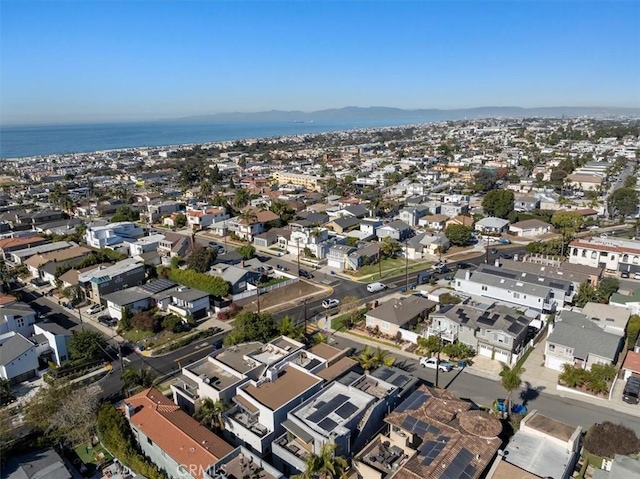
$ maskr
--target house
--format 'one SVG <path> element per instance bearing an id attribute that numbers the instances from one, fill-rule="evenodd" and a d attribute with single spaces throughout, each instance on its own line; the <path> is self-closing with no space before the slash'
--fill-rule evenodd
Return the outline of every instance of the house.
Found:
<path id="1" fill-rule="evenodd" d="M 424 258 L 428 256 L 439 257 L 450 248 L 450 243 L 448 239 L 444 234 L 421 233 L 408 240 L 406 244 L 405 253 L 409 259 L 415 260 Z"/>
<path id="2" fill-rule="evenodd" d="M 41 245 L 35 246 L 28 245 L 28 246 L 8 252 L 7 251 L 6 258 L 7 263 L 17 266 L 23 264 L 24 261 L 29 258 L 36 255 L 40 255 L 70 248 L 78 245 L 73 242 L 63 241 L 59 241 L 54 243 L 46 243 Z"/>
<path id="3" fill-rule="evenodd" d="M 2 477 L 5 479 L 71 479 L 74 477 L 66 466 L 64 461 L 60 455 L 52 448 L 33 450 L 23 454 L 9 456 L 2 465 Z"/>
<path id="4" fill-rule="evenodd" d="M 254 236 L 253 242 L 257 247 L 268 248 L 273 245 L 281 249 L 286 249 L 287 244 L 291 236 L 291 230 L 287 228 L 273 228 L 268 231 Z"/>
<path id="5" fill-rule="evenodd" d="M 65 261 L 87 257 L 91 251 L 90 249 L 80 246 L 72 246 L 74 247 L 31 256 L 25 260 L 24 264 L 28 269 L 32 276 L 37 278 L 41 277 L 44 278 L 44 272 L 40 269 L 49 262 L 59 263 L 61 264 Z"/>
<path id="6" fill-rule="evenodd" d="M 640 377 L 640 351 L 628 350 L 622 367 L 623 373 L 623 380 L 626 381 L 630 377 Z"/>
<path id="7" fill-rule="evenodd" d="M 407 239 L 413 235 L 413 231 L 409 225 L 404 222 L 400 220 L 396 220 L 376 228 L 376 236 L 381 240 L 386 237 L 388 237 L 397 241 L 401 242 Z"/>
<path id="8" fill-rule="evenodd" d="M 446 222 L 446 227 L 453 225 L 459 225 L 468 227 L 474 229 L 475 227 L 475 222 L 472 216 L 459 215 L 454 217 L 450 219 Z"/>
<path id="9" fill-rule="evenodd" d="M 445 215 L 439 214 L 434 215 L 428 215 L 424 216 L 418 221 L 418 225 L 425 228 L 437 231 L 444 231 L 449 217 Z"/>
<path id="10" fill-rule="evenodd" d="M 275 438 L 272 444 L 273 464 L 287 476 L 297 474 L 305 470 L 305 457 L 310 452 L 319 454 L 325 444 L 332 443 L 336 445 L 341 455 L 348 458 L 363 446 L 374 433 L 378 431 L 389 406 L 394 403 L 398 391 L 397 387 L 379 379 L 364 375 L 354 381 L 350 380 L 348 385 L 337 381 L 332 382 L 305 401 L 297 404 L 289 413 L 281 425 L 284 429 L 284 433 Z"/>
<path id="11" fill-rule="evenodd" d="M 139 287 L 131 287 L 126 289 L 108 294 L 103 295 L 100 301 L 106 305 L 109 316 L 115 319 L 121 320 L 125 310 L 132 315 L 144 310 L 150 309 L 153 303 L 152 298 L 153 294 Z"/>
<path id="12" fill-rule="evenodd" d="M 186 214 L 188 223 L 191 228 L 200 229 L 207 228 L 214 223 L 215 223 L 229 219 L 229 216 L 224 208 L 212 208 L 194 209 L 187 207 L 187 212 Z"/>
<path id="13" fill-rule="evenodd" d="M 130 425 L 137 443 L 145 456 L 170 476 L 191 479 L 205 479 L 204 472 L 223 457 L 230 453 L 233 449 L 229 444 L 183 411 L 157 389 L 151 388 L 125 399 L 124 413 Z"/>
<path id="14" fill-rule="evenodd" d="M 100 266 L 94 269 L 78 274 L 78 284 L 83 288 L 86 293 L 88 298 L 95 302 L 101 302 L 102 297 L 111 293 L 125 289 L 134 286 L 143 284 L 146 280 L 145 268 L 143 263 L 133 258 L 127 258 L 112 265 L 106 266 Z"/>
<path id="15" fill-rule="evenodd" d="M 561 309 L 567 303 L 571 301 L 576 291 L 573 284 L 569 281 L 516 271 L 507 270 L 494 265 L 482 264 L 475 271 L 465 270 L 458 270 L 454 277 L 453 286 L 455 290 L 465 294 L 473 294 L 518 307 L 545 313 Z"/>
<path id="16" fill-rule="evenodd" d="M 592 321 L 584 314 L 566 310 L 558 315 L 547 338 L 545 348 L 545 367 L 561 372 L 564 364 L 568 364 L 586 369 L 590 369 L 593 364 L 616 364 L 623 338 L 618 335 L 604 331 L 602 327 Z"/>
<path id="17" fill-rule="evenodd" d="M 450 218 L 453 218 L 458 216 L 467 214 L 469 211 L 469 203 L 453 202 L 448 203 L 443 203 L 440 209 L 440 213 Z"/>
<path id="18" fill-rule="evenodd" d="M 521 212 L 530 213 L 540 208 L 540 201 L 538 198 L 531 196 L 522 196 L 514 198 L 514 210 L 517 212 Z"/>
<path id="19" fill-rule="evenodd" d="M 257 380 L 251 380 L 237 387 L 236 394 L 232 399 L 233 407 L 224 413 L 226 434 L 232 434 L 237 440 L 249 445 L 260 454 L 265 455 L 271 450 L 273 440 L 284 432 L 283 423 L 291 410 L 320 390 L 323 380 L 295 363 L 284 361 L 272 365 L 261 374 Z"/>
<path id="20" fill-rule="evenodd" d="M 243 218 L 239 217 L 233 218 L 227 221 L 229 231 L 233 232 L 240 237 L 252 241 L 254 236 L 262 233 L 266 230 L 265 226 L 268 222 L 279 220 L 279 216 L 272 212 L 267 210 L 266 211 L 253 209 L 253 218 Z"/>
<path id="21" fill-rule="evenodd" d="M 34 334 L 44 336 L 48 346 L 48 351 L 38 351 L 38 356 L 44 355 L 57 365 L 59 366 L 66 362 L 69 358 L 68 345 L 68 341 L 73 335 L 71 331 L 55 323 L 48 321 L 34 324 Z"/>
<path id="22" fill-rule="evenodd" d="M 579 190 L 586 191 L 599 191 L 605 178 L 602 176 L 597 175 L 581 174 L 575 174 L 575 173 L 567 176 L 565 180 L 566 184 L 571 187 Z"/>
<path id="23" fill-rule="evenodd" d="M 618 293 L 613 293 L 609 300 L 609 304 L 616 306 L 624 307 L 633 315 L 640 314 L 640 290 L 634 290 L 629 295 L 625 295 Z"/>
<path id="24" fill-rule="evenodd" d="M 17 237 L 13 237 L 2 239 L 0 239 L 0 253 L 5 261 L 9 259 L 9 253 L 29 247 L 34 247 L 48 243 L 50 243 L 50 240 L 37 236 L 26 236 L 28 237 L 19 236 Z"/>
<path id="25" fill-rule="evenodd" d="M 174 201 L 164 201 L 158 202 L 150 203 L 146 205 L 146 210 L 141 210 L 146 214 L 148 222 L 153 223 L 158 222 L 163 216 L 167 216 L 172 214 L 177 213 L 183 210 L 183 206 L 179 203 Z"/>
<path id="26" fill-rule="evenodd" d="M 608 237 L 589 237 L 574 239 L 569 245 L 569 263 L 602 268 L 609 272 L 627 272 L 631 275 L 640 272 L 640 241 L 614 238 Z"/>
<path id="27" fill-rule="evenodd" d="M 354 205 L 347 206 L 339 210 L 338 216 L 343 217 L 351 217 L 355 218 L 362 219 L 368 216 L 369 212 L 366 207 L 365 207 L 360 204 L 352 204 Z"/>
<path id="28" fill-rule="evenodd" d="M 174 233 L 165 233 L 163 239 L 158 242 L 157 252 L 160 256 L 167 257 L 174 257 L 178 256 L 183 257 L 187 255 L 191 251 L 192 245 L 192 238 Z"/>
<path id="29" fill-rule="evenodd" d="M 428 208 L 424 207 L 420 205 L 417 205 L 412 207 L 404 208 L 400 211 L 398 215 L 398 219 L 411 226 L 414 226 L 418 225 L 419 220 L 425 216 L 428 212 Z"/>
<path id="30" fill-rule="evenodd" d="M 509 225 L 509 233 L 516 236 L 531 238 L 546 234 L 552 231 L 552 225 L 540 220 L 534 219 L 525 220 Z"/>
<path id="31" fill-rule="evenodd" d="M 548 477 L 559 478 L 571 478 L 580 455 L 582 431 L 580 426 L 574 427 L 543 415 L 534 409 L 522 419 L 516 432 L 510 439 L 503 454 L 499 454 L 486 477 L 490 479 L 531 479 Z"/>
<path id="32" fill-rule="evenodd" d="M 348 231 L 356 228 L 360 225 L 361 221 L 360 219 L 352 216 L 346 216 L 334 219 L 325 225 L 329 229 L 339 234 L 342 234 Z"/>
<path id="33" fill-rule="evenodd" d="M 598 469 L 594 470 L 592 478 L 595 479 L 635 479 L 640 476 L 640 458 L 631 456 L 624 456 L 617 453 L 612 460 L 603 460 L 603 467 L 607 467 L 607 469 Z"/>
<path id="34" fill-rule="evenodd" d="M 25 303 L 14 301 L 0 306 L 0 334 L 15 332 L 21 334 L 26 337 L 30 337 L 34 332 L 34 324 L 36 320 L 36 316 L 35 312 L 30 306 Z"/>
<path id="35" fill-rule="evenodd" d="M 121 244 L 125 241 L 134 241 L 144 235 L 144 229 L 133 222 L 121 222 L 117 223 L 113 223 L 103 226 L 93 226 L 89 225 L 85 234 L 85 241 L 87 245 L 93 248 L 99 249 L 108 247 L 113 248 Z"/>
<path id="36" fill-rule="evenodd" d="M 623 337 L 625 333 L 630 316 L 630 312 L 627 308 L 609 304 L 605 304 L 593 302 L 587 302 L 583 307 L 581 312 L 601 327 L 604 331 Z"/>
<path id="37" fill-rule="evenodd" d="M 398 333 L 400 329 L 408 329 L 426 318 L 430 312 L 434 310 L 437 304 L 434 302 L 421 297 L 412 295 L 408 297 L 388 300 L 375 308 L 367 312 L 366 317 L 366 324 L 368 328 L 376 328 L 384 334 L 394 336 Z"/>
<path id="38" fill-rule="evenodd" d="M 345 269 L 353 270 L 355 271 L 368 264 L 373 264 L 380 259 L 380 245 L 376 243 L 367 243 L 348 255 L 345 265 Z"/>
<path id="39" fill-rule="evenodd" d="M 445 306 L 438 311 L 432 314 L 431 323 L 426 331 L 426 336 L 438 335 L 443 341 L 454 343 L 456 340 L 473 348 L 479 355 L 509 364 L 515 363 L 526 347 L 528 328 L 533 320 L 516 312 L 513 308 L 496 304 L 485 304 L 471 301 L 461 304 Z"/>
<path id="40" fill-rule="evenodd" d="M 447 390 L 423 386 L 416 390 L 383 420 L 389 425 L 388 435 L 377 435 L 353 460 L 354 467 L 362 479 L 385 479 L 452 478 L 478 479 L 484 475 L 486 469 L 500 447 L 501 441 L 498 436 L 502 430 L 501 421 L 480 410 L 473 410 L 470 402 L 461 400 Z"/>
<path id="41" fill-rule="evenodd" d="M 210 466 L 205 472 L 205 479 L 219 479 L 223 477 L 241 479 L 246 477 L 250 478 L 256 476 L 260 479 L 279 479 L 283 478 L 282 473 L 272 466 L 259 455 L 242 446 L 240 446 Z"/>
<path id="42" fill-rule="evenodd" d="M 151 234 L 151 235 L 142 237 L 136 240 L 129 243 L 129 251 L 128 253 L 131 257 L 157 251 L 160 242 L 164 240 L 165 234 Z"/>
<path id="43" fill-rule="evenodd" d="M 249 287 L 249 285 L 255 285 L 261 277 L 262 273 L 245 267 L 223 264 L 219 263 L 214 265 L 212 269 L 207 273 L 213 276 L 218 276 L 225 280 L 229 285 L 229 293 L 232 295 L 236 295 L 245 292 Z"/>
<path id="44" fill-rule="evenodd" d="M 14 384 L 28 380 L 37 376 L 38 362 L 36 348 L 34 344 L 21 334 L 14 331 L 11 331 L 0 335 L 0 378 L 7 380 Z"/>
<path id="45" fill-rule="evenodd" d="M 154 295 L 155 303 L 158 308 L 162 311 L 168 311 L 184 318 L 191 317 L 196 320 L 209 316 L 211 310 L 209 293 L 184 286 L 178 286 L 174 288 L 165 290 Z"/>
<path id="46" fill-rule="evenodd" d="M 330 247 L 327 256 L 327 264 L 329 267 L 341 270 L 345 269 L 347 265 L 349 255 L 357 251 L 356 247 L 349 246 L 341 244 L 337 244 Z"/>
<path id="47" fill-rule="evenodd" d="M 384 224 L 380 219 L 371 218 L 363 219 L 360 223 L 360 230 L 365 237 L 374 237 L 376 234 L 376 229 Z"/>
<path id="48" fill-rule="evenodd" d="M 482 234 L 499 235 L 506 232 L 509 224 L 508 220 L 495 217 L 486 217 L 476 222 L 475 226 L 475 230 Z"/>

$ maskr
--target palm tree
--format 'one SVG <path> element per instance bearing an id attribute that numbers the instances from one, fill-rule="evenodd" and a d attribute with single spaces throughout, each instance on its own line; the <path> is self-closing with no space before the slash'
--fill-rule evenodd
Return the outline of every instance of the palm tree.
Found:
<path id="1" fill-rule="evenodd" d="M 382 365 L 391 366 L 395 363 L 395 358 L 389 356 L 389 352 L 378 347 L 374 351 L 367 345 L 364 350 L 357 356 L 355 358 L 360 364 L 360 366 L 364 369 L 366 373 L 376 369 Z"/>
<path id="2" fill-rule="evenodd" d="M 293 476 L 293 479 L 347 479 L 346 470 L 348 466 L 347 460 L 341 456 L 336 456 L 335 453 L 337 446 L 331 443 L 325 443 L 322 448 L 319 454 L 312 453 L 308 454 L 305 463 L 304 472 L 298 475 Z"/>
<path id="3" fill-rule="evenodd" d="M 281 335 L 286 336 L 295 340 L 304 339 L 304 327 L 296 327 L 295 323 L 291 317 L 287 315 L 285 315 L 280 322 L 278 326 L 278 330 Z"/>
<path id="4" fill-rule="evenodd" d="M 238 216 L 239 220 L 247 224 L 252 224 L 256 219 L 257 221 L 257 216 L 254 210 L 248 208 L 242 211 L 241 211 L 239 215 Z"/>
<path id="5" fill-rule="evenodd" d="M 124 384 L 124 387 L 127 391 L 136 387 L 148 388 L 148 387 L 152 386 L 155 378 L 151 372 L 150 368 L 140 369 L 133 367 L 125 367 L 122 373 L 121 378 Z"/>
<path id="6" fill-rule="evenodd" d="M 525 370 L 517 367 L 512 368 L 504 363 L 500 373 L 502 386 L 507 392 L 506 402 L 507 410 L 507 415 L 511 414 L 512 398 L 513 392 L 521 386 L 522 382 L 521 375 Z"/>
<path id="7" fill-rule="evenodd" d="M 195 416 L 195 417 L 200 423 L 213 430 L 224 430 L 224 420 L 222 414 L 229 408 L 223 401 L 219 400 L 214 401 L 210 398 L 205 398 Z"/>

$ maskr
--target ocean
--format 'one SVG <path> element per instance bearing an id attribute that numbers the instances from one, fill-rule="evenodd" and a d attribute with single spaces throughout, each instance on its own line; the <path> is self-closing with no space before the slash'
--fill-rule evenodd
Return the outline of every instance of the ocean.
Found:
<path id="1" fill-rule="evenodd" d="M 43 155 L 98 151 L 137 147 L 148 147 L 258 138 L 339 131 L 356 128 L 370 128 L 417 123 L 417 119 L 395 119 L 384 120 L 358 119 L 305 122 L 282 121 L 278 122 L 241 122 L 235 123 L 209 122 L 166 121 L 119 123 L 0 127 L 0 158 L 4 159 Z"/>

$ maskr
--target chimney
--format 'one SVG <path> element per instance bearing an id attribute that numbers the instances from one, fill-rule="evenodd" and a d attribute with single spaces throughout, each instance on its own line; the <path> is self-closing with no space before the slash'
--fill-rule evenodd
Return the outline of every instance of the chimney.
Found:
<path id="1" fill-rule="evenodd" d="M 519 256 L 517 253 L 515 254 L 514 255 L 514 261 L 520 261 Z"/>
<path id="2" fill-rule="evenodd" d="M 501 263 L 500 258 L 496 258 L 494 262 L 494 265 L 497 267 L 501 267 Z"/>
<path id="3" fill-rule="evenodd" d="M 468 270 L 466 270 L 465 273 L 465 280 L 470 280 L 471 272 Z"/>

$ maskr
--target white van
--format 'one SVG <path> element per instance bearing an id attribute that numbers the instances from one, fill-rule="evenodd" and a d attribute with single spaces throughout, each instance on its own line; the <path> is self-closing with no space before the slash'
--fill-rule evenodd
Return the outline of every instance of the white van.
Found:
<path id="1" fill-rule="evenodd" d="M 386 285 L 382 283 L 378 282 L 374 282 L 367 285 L 367 291 L 371 293 L 374 293 L 382 291 L 386 289 Z"/>

